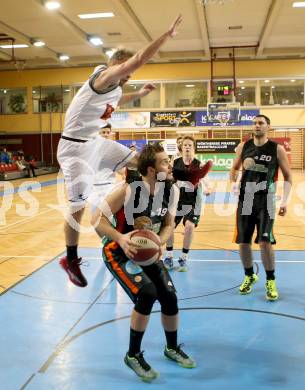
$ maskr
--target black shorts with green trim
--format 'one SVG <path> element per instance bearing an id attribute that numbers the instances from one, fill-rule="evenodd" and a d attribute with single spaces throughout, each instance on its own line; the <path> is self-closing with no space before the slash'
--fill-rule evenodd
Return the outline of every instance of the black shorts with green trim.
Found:
<path id="1" fill-rule="evenodd" d="M 190 212 L 183 216 L 176 216 L 175 219 L 175 226 L 176 228 L 183 219 L 183 224 L 184 226 L 187 220 L 193 223 L 195 226 L 196 227 L 198 226 L 200 219 L 200 215 L 198 215 L 194 214 L 194 210 L 193 208 Z"/>
<path id="2" fill-rule="evenodd" d="M 251 210 L 247 210 L 242 200 L 239 200 L 236 215 L 236 224 L 235 243 L 239 244 L 244 243 L 251 244 L 253 235 L 256 227 L 256 234 L 255 243 L 265 242 L 269 242 L 272 244 L 277 244 L 273 232 L 273 228 L 275 217 L 275 208 L 271 206 L 272 207 L 267 208 L 267 200 L 261 200 L 259 201 L 254 201 Z"/>
<path id="3" fill-rule="evenodd" d="M 167 270 L 164 265 L 162 260 L 156 262 L 151 265 L 141 267 L 127 257 L 121 247 L 116 242 L 110 241 L 112 242 L 106 242 L 103 248 L 103 259 L 107 268 L 119 283 L 134 303 L 137 301 L 139 291 L 146 285 L 152 283 L 154 284 L 159 294 L 161 294 L 164 290 L 172 292 L 176 292 L 174 285 Z"/>

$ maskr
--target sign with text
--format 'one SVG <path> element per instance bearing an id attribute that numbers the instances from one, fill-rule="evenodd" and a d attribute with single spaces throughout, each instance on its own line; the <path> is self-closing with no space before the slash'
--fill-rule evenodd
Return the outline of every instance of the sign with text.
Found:
<path id="1" fill-rule="evenodd" d="M 195 118 L 195 111 L 177 111 L 173 112 L 150 112 L 150 127 L 193 127 L 196 125 Z"/>
<path id="2" fill-rule="evenodd" d="M 206 154 L 200 153 L 201 154 L 196 154 L 196 158 L 200 160 L 201 162 L 205 163 L 209 160 L 213 161 L 212 171 L 228 171 L 232 168 L 233 164 L 233 161 L 235 157 L 235 154 L 229 153 L 210 153 Z"/>
<path id="3" fill-rule="evenodd" d="M 225 125 L 227 126 L 251 126 L 253 123 L 254 118 L 258 115 L 259 115 L 259 109 L 241 109 L 240 112 L 239 122 L 229 122 Z M 197 111 L 195 116 L 196 122 L 196 126 L 211 126 L 209 127 L 218 126 L 222 126 L 223 124 L 219 122 L 212 122 L 209 117 L 207 111 Z"/>
<path id="4" fill-rule="evenodd" d="M 128 128 L 126 129 L 143 128 L 149 128 L 150 126 L 150 113 L 148 112 L 121 112 L 117 111 L 113 113 L 111 117 L 110 122 L 114 130 Z"/>
<path id="5" fill-rule="evenodd" d="M 165 152 L 170 156 L 174 155 L 178 152 L 176 144 L 176 139 L 167 139 L 163 140 L 158 139 L 160 140 L 148 140 L 148 144 L 152 144 L 156 142 L 160 143 L 164 149 Z"/>
<path id="6" fill-rule="evenodd" d="M 206 139 L 204 140 L 196 140 L 196 153 L 212 153 L 210 152 L 217 153 L 234 153 L 237 146 L 240 142 L 240 140 L 238 139 Z"/>

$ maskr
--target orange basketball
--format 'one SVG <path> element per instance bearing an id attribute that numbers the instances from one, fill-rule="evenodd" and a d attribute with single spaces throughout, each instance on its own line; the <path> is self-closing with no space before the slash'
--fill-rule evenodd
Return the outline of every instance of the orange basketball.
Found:
<path id="1" fill-rule="evenodd" d="M 132 260 L 139 264 L 139 265 L 146 266 L 153 264 L 157 260 L 158 260 L 161 254 L 161 245 L 159 236 L 153 232 L 149 230 L 141 229 L 131 235 L 131 241 L 137 245 L 137 253 Z"/>

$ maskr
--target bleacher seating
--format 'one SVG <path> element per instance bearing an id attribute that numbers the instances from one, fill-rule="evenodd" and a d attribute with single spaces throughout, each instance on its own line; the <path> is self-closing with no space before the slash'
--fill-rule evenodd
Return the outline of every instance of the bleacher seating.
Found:
<path id="1" fill-rule="evenodd" d="M 23 178 L 27 176 L 27 172 L 23 171 L 19 171 L 16 164 L 15 163 L 7 164 L 1 163 L 0 166 L 0 180 L 9 180 Z M 35 173 L 37 176 L 51 173 L 58 172 L 58 168 L 55 167 L 45 166 L 45 164 L 41 162 L 37 162 L 37 168 L 35 169 Z"/>

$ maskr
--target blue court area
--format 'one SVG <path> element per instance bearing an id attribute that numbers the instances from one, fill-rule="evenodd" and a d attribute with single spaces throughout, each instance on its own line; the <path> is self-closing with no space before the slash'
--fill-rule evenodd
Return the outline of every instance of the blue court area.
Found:
<path id="1" fill-rule="evenodd" d="M 181 319 L 180 324 L 179 341 L 185 344 L 184 349 L 197 360 L 196 369 L 184 369 L 163 357 L 164 337 L 160 321 L 159 307 L 156 303 L 143 343 L 146 359 L 161 376 L 151 384 L 145 384 L 124 364 L 123 358 L 128 348 L 130 314 L 133 306 L 126 295 L 105 267 L 100 257 L 100 249 L 82 249 L 80 254 L 89 261 L 89 266 L 83 269 L 90 284 L 83 290 L 68 282 L 66 275 L 58 266 L 57 258 L 0 296 L 1 353 L 0 360 L 0 381 L 2 389 L 82 389 L 141 389 L 145 386 L 163 389 L 282 389 L 305 389 L 305 296 L 304 283 L 305 253 L 298 251 L 277 251 L 277 278 L 280 297 L 276 302 L 266 302 L 264 289 L 265 275 L 256 252 L 260 279 L 251 295 L 239 296 L 238 287 L 243 275 L 237 252 L 217 250 L 195 250 L 191 252 L 190 270 L 186 273 L 170 272 L 178 293 Z"/>

